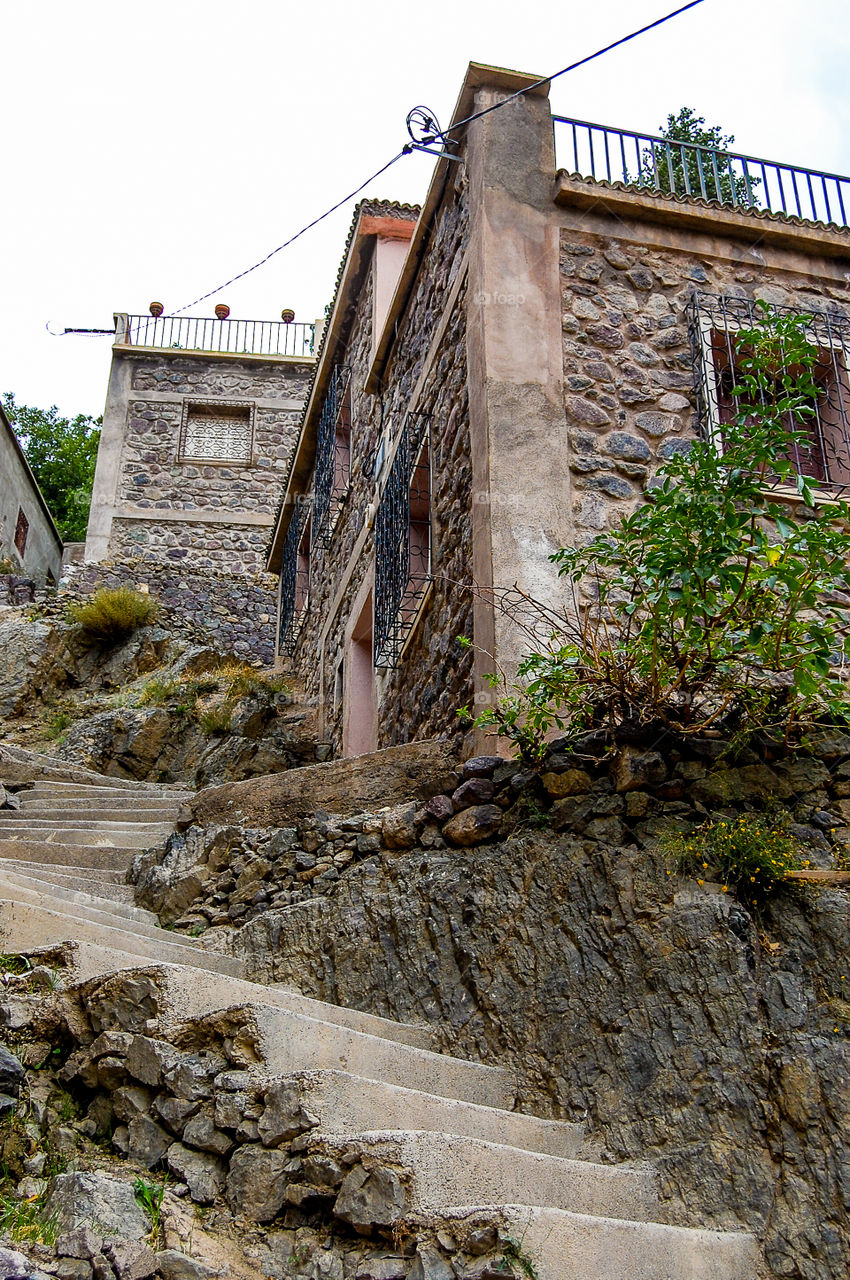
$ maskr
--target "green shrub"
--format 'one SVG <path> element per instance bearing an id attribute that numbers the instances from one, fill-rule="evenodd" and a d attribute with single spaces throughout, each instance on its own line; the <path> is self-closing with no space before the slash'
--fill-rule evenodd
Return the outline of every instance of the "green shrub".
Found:
<path id="1" fill-rule="evenodd" d="M 233 711 L 232 705 L 227 702 L 215 704 L 199 712 L 197 717 L 198 723 L 205 732 L 212 735 L 222 734 L 228 732 L 231 726 Z"/>
<path id="2" fill-rule="evenodd" d="M 157 615 L 157 603 L 155 599 L 128 586 L 114 588 L 99 588 L 89 599 L 70 605 L 68 609 L 69 620 L 80 627 L 85 634 L 102 641 L 116 641 L 129 635 L 136 629 L 150 624 Z"/>
<path id="3" fill-rule="evenodd" d="M 29 1199 L 19 1200 L 15 1197 L 11 1183 L 7 1180 L 0 1188 L 0 1236 L 7 1236 L 15 1243 L 43 1244 L 51 1248 L 55 1244 L 58 1228 L 57 1215 L 47 1216 L 44 1205 L 44 1195 L 39 1195 Z"/>
<path id="4" fill-rule="evenodd" d="M 805 456 L 820 391 L 816 379 L 818 348 L 809 340 L 806 315 L 778 313 L 762 303 L 759 323 L 737 334 L 736 415 L 723 426 L 723 442 L 701 437 L 662 464 L 645 501 L 613 529 L 581 547 L 561 549 L 551 557 L 568 586 L 562 606 L 520 599 L 516 617 L 535 636 L 535 647 L 518 666 L 518 679 L 494 674 L 492 684 L 503 694 L 475 722 L 507 736 L 526 759 L 538 756 L 548 730 L 671 731 L 683 734 L 718 733 L 742 740 L 758 732 L 789 739 L 815 724 L 846 723 L 850 717 L 850 611 L 846 605 L 850 576 L 850 505 L 842 499 L 819 500 L 814 484 L 792 463 L 793 445 Z M 795 514 L 785 496 L 791 490 L 803 505 Z"/>
<path id="5" fill-rule="evenodd" d="M 809 867 L 810 862 L 803 859 L 798 845 L 787 829 L 787 814 L 768 815 L 758 813 L 704 823 L 689 834 L 674 837 L 666 843 L 675 860 L 676 869 L 694 877 L 700 884 L 709 879 L 722 882 L 724 891 L 732 887 L 743 902 L 756 907 L 777 890 L 789 872 Z"/>

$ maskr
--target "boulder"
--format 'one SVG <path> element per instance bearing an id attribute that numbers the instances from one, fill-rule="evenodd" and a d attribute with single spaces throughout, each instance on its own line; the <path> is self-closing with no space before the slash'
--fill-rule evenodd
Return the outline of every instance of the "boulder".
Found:
<path id="1" fill-rule="evenodd" d="M 13 1097 L 18 1097 L 25 1074 L 25 1069 L 16 1056 L 4 1045 L 0 1042 L 0 1091 Z"/>
<path id="2" fill-rule="evenodd" d="M 286 1197 L 287 1177 L 285 1170 L 290 1158 L 288 1153 L 251 1144 L 238 1149 L 232 1157 L 227 1182 L 227 1198 L 233 1210 L 256 1222 L 267 1222 L 272 1220 L 283 1206 Z"/>
<path id="3" fill-rule="evenodd" d="M 377 1166 L 368 1171 L 361 1165 L 356 1165 L 344 1179 L 334 1206 L 335 1216 L 348 1223 L 360 1234 L 369 1234 L 375 1226 L 390 1226 L 405 1213 L 407 1199 L 404 1187 L 396 1172 L 388 1167 Z"/>
<path id="4" fill-rule="evenodd" d="M 392 808 L 389 812 L 384 815 L 382 823 L 382 831 L 384 842 L 389 849 L 404 849 L 414 847 L 417 841 L 417 830 L 415 819 L 417 808 L 416 804 L 410 803 Z"/>
<path id="5" fill-rule="evenodd" d="M 57 1238 L 55 1247 L 57 1255 L 90 1260 L 101 1252 L 103 1242 L 101 1236 L 85 1225 L 62 1234 Z"/>
<path id="6" fill-rule="evenodd" d="M 561 799 L 572 795 L 585 794 L 590 790 L 592 783 L 590 776 L 583 770 L 575 768 L 569 768 L 561 772 L 546 771 L 542 776 L 543 785 L 548 795 L 556 799 Z"/>
<path id="7" fill-rule="evenodd" d="M 267 1092 L 265 1098 L 265 1108 L 258 1124 L 258 1135 L 264 1146 L 276 1146 L 283 1142 L 287 1142 L 319 1124 L 318 1119 L 305 1110 L 302 1103 L 300 1086 L 294 1081 L 284 1081 L 275 1084 Z"/>
<path id="8" fill-rule="evenodd" d="M 224 1189 L 226 1178 L 225 1166 L 219 1157 L 211 1154 L 190 1149 L 179 1143 L 174 1143 L 168 1150 L 166 1157 L 169 1169 L 186 1183 L 192 1198 L 196 1203 L 211 1204 Z"/>
<path id="9" fill-rule="evenodd" d="M 59 1232 L 70 1232 L 86 1226 L 106 1238 L 118 1238 L 140 1240 L 149 1233 L 150 1225 L 146 1214 L 136 1199 L 131 1182 L 100 1173 L 90 1172 L 62 1173 L 53 1178 L 45 1203 L 46 1217 L 56 1216 Z"/>
<path id="10" fill-rule="evenodd" d="M 39 1270 L 22 1254 L 15 1250 L 5 1247 L 0 1247 L 0 1277 L 4 1280 L 51 1280 L 44 1272 Z"/>
<path id="11" fill-rule="evenodd" d="M 393 747 L 374 753 L 300 768 L 273 775 L 206 789 L 197 794 L 191 803 L 194 820 L 204 825 L 228 822 L 265 827 L 293 826 L 299 818 L 323 809 L 341 817 L 412 801 L 425 802 L 437 793 L 453 790 L 456 785 L 455 760 L 451 747 L 446 742 L 429 740 Z"/>
<path id="12" fill-rule="evenodd" d="M 156 1273 L 158 1266 L 156 1255 L 145 1241 L 120 1239 L 113 1242 L 107 1242 L 104 1246 L 104 1253 L 110 1262 L 119 1280 L 145 1280 Z"/>
<path id="13" fill-rule="evenodd" d="M 456 811 L 476 805 L 487 803 L 493 799 L 495 789 L 493 784 L 489 779 L 482 777 L 473 777 L 462 783 L 454 792 L 451 798 Z"/>
<path id="14" fill-rule="evenodd" d="M 503 814 L 501 809 L 491 804 L 477 805 L 463 810 L 448 821 L 442 829 L 444 837 L 453 844 L 459 846 L 472 846 L 492 837 L 498 832 Z"/>
<path id="15" fill-rule="evenodd" d="M 462 766 L 462 774 L 465 779 L 476 778 L 491 778 L 496 769 L 505 764 L 505 758 L 494 755 L 481 755 L 466 760 Z"/>
<path id="16" fill-rule="evenodd" d="M 612 775 L 615 787 L 619 793 L 645 789 L 661 783 L 667 779 L 667 767 L 663 758 L 657 751 L 641 751 L 632 747 L 624 747 L 619 753 L 615 762 Z"/>
<path id="17" fill-rule="evenodd" d="M 164 1280 L 214 1280 L 220 1273 L 202 1262 L 174 1249 L 167 1249 L 156 1253 L 157 1269 Z"/>

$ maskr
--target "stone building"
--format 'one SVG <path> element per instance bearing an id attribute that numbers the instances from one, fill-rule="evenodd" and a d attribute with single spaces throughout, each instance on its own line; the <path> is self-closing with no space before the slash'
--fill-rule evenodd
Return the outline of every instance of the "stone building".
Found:
<path id="1" fill-rule="evenodd" d="M 236 652 L 271 660 L 273 653 L 273 586 L 263 573 L 264 549 L 297 435 L 298 422 L 313 369 L 314 325 L 286 322 L 230 320 L 223 305 L 217 318 L 167 317 L 155 303 L 150 316 L 117 315 L 110 376 L 85 551 L 84 586 L 129 576 L 143 580 L 173 610 L 213 631 Z"/>
<path id="2" fill-rule="evenodd" d="M 820 353 L 818 410 L 811 449 L 799 465 L 829 491 L 850 476 L 848 349 L 850 345 L 850 182 L 828 175 L 552 116 L 546 88 L 527 76 L 472 64 L 451 124 L 523 90 L 522 95 L 451 133 L 453 159 L 440 159 L 415 227 L 411 210 L 364 204 L 356 216 L 270 550 L 269 567 L 280 574 L 278 654 L 289 656 L 319 708 L 326 737 L 345 754 L 454 729 L 458 707 L 490 699 L 487 672 L 515 665 L 525 638 L 495 602 L 500 590 L 515 586 L 544 602 L 562 597 L 550 554 L 610 526 L 639 499 L 656 465 L 700 432 L 718 436 L 731 394 L 736 329 L 753 318 L 755 299 L 808 313 Z M 388 308 L 381 293 L 381 217 L 412 232 Z M 474 651 L 458 644 L 459 634 L 474 639 Z"/>
<path id="3" fill-rule="evenodd" d="M 63 543 L 15 433 L 4 412 L 0 407 L 0 562 L 11 565 L 11 572 L 41 584 L 57 584 L 61 574 Z"/>

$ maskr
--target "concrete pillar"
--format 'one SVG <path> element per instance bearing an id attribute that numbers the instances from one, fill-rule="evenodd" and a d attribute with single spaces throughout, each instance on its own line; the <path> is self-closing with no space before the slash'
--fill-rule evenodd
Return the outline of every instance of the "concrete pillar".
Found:
<path id="1" fill-rule="evenodd" d="M 112 361 L 95 474 L 85 548 L 85 562 L 99 562 L 107 557 L 113 518 L 117 500 L 128 404 L 130 399 L 132 364 L 121 352 L 113 349 Z M 127 329 L 128 317 L 116 314 L 116 342 L 123 340 Z"/>
<path id="2" fill-rule="evenodd" d="M 555 168 L 553 128 L 546 89 L 524 96 L 481 118 L 468 127 L 467 150 L 470 214 L 468 348 L 473 477 L 473 573 L 483 595 L 476 604 L 475 641 L 493 657 L 479 655 L 476 664 L 476 702 L 488 696 L 483 676 L 497 665 L 512 673 L 528 642 L 485 596 L 515 586 L 551 605 L 560 601 L 564 590 L 548 557 L 561 546 L 570 527 L 571 498 L 563 367 L 559 259 L 559 229 L 552 197 Z M 512 78 L 502 71 L 488 84 L 485 68 L 477 68 L 479 80 L 473 100 L 478 111 L 530 82 L 527 76 Z"/>

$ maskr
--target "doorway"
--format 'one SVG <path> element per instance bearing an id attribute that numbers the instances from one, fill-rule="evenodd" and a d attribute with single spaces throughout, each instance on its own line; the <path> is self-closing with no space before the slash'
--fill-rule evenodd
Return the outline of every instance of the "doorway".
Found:
<path id="1" fill-rule="evenodd" d="M 347 637 L 344 666 L 343 755 L 348 757 L 376 750 L 376 694 L 374 672 L 373 622 L 373 596 L 370 588 L 357 613 Z"/>

